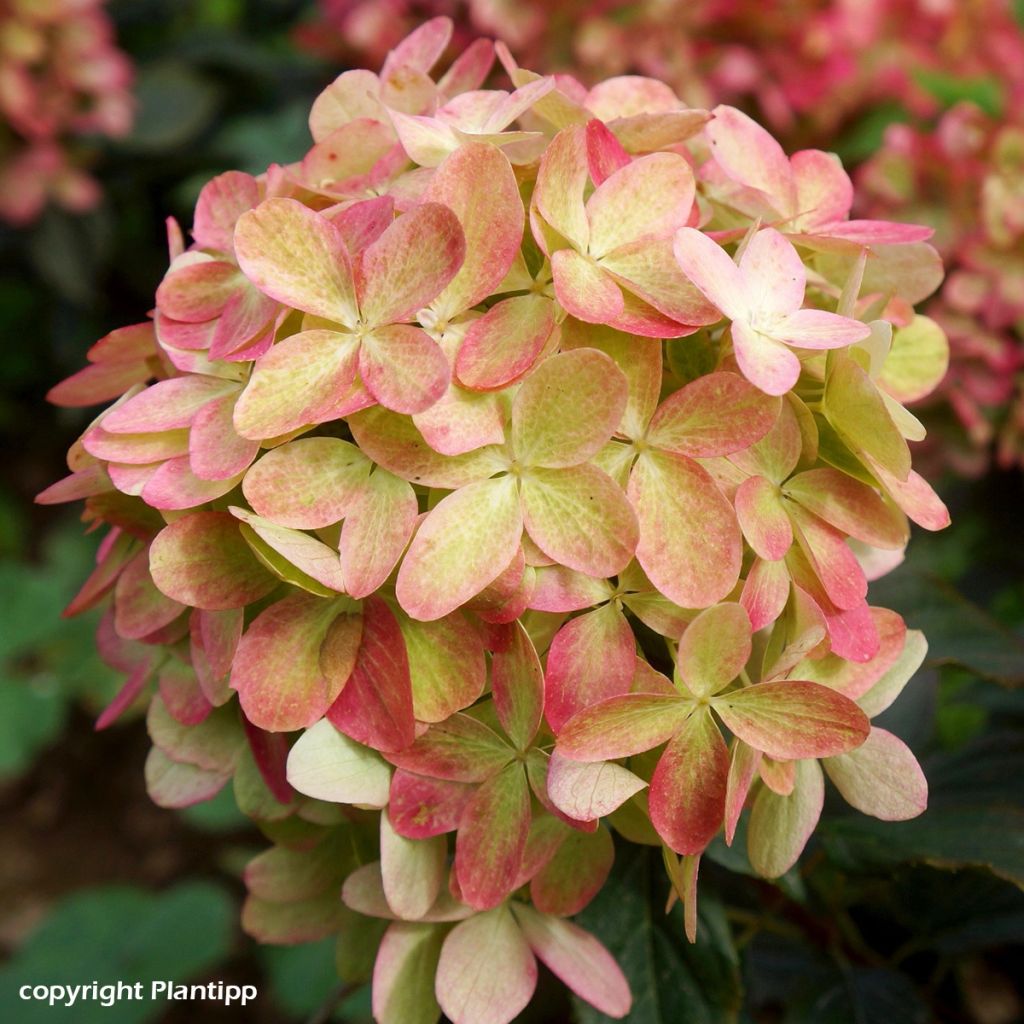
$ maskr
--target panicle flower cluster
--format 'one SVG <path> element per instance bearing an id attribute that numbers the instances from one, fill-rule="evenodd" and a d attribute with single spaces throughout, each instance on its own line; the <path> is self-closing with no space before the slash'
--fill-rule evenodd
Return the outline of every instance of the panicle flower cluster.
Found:
<path id="1" fill-rule="evenodd" d="M 0 113 L 4 119 L 0 134 L 0 218 L 16 225 L 34 220 L 51 200 L 77 213 L 94 207 L 101 198 L 98 183 L 82 169 L 74 140 L 88 135 L 122 136 L 131 126 L 133 106 L 130 90 L 134 74 L 129 60 L 115 45 L 112 27 L 102 7 L 104 0 L 0 0 Z"/>
<path id="2" fill-rule="evenodd" d="M 950 271 L 940 294 L 928 303 L 928 312 L 948 334 L 952 366 L 938 396 L 948 402 L 967 434 L 969 445 L 958 444 L 956 432 L 943 447 L 942 457 L 963 473 L 974 474 L 986 470 L 992 450 L 1001 466 L 1024 465 L 1024 101 L 1001 120 L 988 116 L 966 101 L 951 108 L 933 127 L 891 125 L 879 152 L 859 170 L 860 206 L 879 215 L 905 214 L 937 226 L 936 242 Z"/>
<path id="3" fill-rule="evenodd" d="M 1001 466 L 1024 464 L 1024 252 L 1020 240 L 1021 175 L 1019 153 L 1024 125 L 1024 36 L 1010 0 L 634 0 L 573 0 L 552 10 L 540 0 L 394 0 L 386 5 L 358 0 L 322 0 L 319 21 L 300 36 L 351 60 L 374 63 L 421 12 L 455 16 L 464 37 L 499 32 L 526 63 L 563 69 L 588 80 L 636 72 L 662 79 L 693 105 L 735 104 L 756 111 L 784 139 L 799 145 L 828 146 L 850 124 L 898 108 L 913 124 L 892 126 L 881 151 L 858 180 L 860 205 L 873 214 L 927 224 L 939 230 L 939 246 L 951 272 L 942 294 L 928 309 L 949 335 L 953 365 L 942 390 L 929 405 L 929 417 L 944 429 L 942 450 L 930 445 L 926 458 L 972 476 L 986 469 L 993 455 Z M 989 117 L 965 101 L 944 113 L 943 103 L 971 88 L 999 98 L 1004 112 Z M 944 423 L 946 408 L 954 412 L 952 424 Z"/>
<path id="4" fill-rule="evenodd" d="M 853 807 L 891 821 L 924 809 L 928 786 L 909 748 L 869 720 L 894 700 L 924 658 L 925 640 L 894 612 L 867 604 L 868 582 L 901 561 L 910 519 L 930 530 L 947 525 L 946 508 L 911 466 L 910 446 L 924 431 L 900 401 L 934 388 L 944 372 L 940 329 L 911 309 L 940 285 L 941 261 L 919 226 L 849 218 L 854 189 L 836 157 L 814 149 L 788 156 L 770 134 L 736 108 L 690 109 L 657 79 L 614 77 L 593 87 L 520 69 L 502 44 L 476 41 L 439 75 L 452 24 L 444 17 L 427 22 L 388 54 L 380 73 L 346 71 L 318 97 L 309 115 L 314 145 L 299 163 L 215 177 L 199 195 L 189 244 L 170 221 L 170 262 L 150 320 L 112 332 L 89 352 L 90 364 L 50 393 L 69 407 L 109 402 L 68 453 L 70 475 L 41 494 L 43 503 L 85 499 L 85 521 L 105 531 L 94 571 L 68 611 L 104 606 L 99 649 L 128 679 L 99 725 L 144 702 L 153 745 L 145 771 L 152 798 L 170 808 L 208 799 L 226 784 L 275 845 L 248 865 L 244 927 L 266 942 L 296 943 L 336 934 L 343 977 L 372 976 L 376 1020 L 505 1024 L 531 1000 L 539 959 L 584 999 L 612 1017 L 629 1012 L 630 989 L 605 948 L 569 920 L 600 891 L 614 860 L 613 837 L 660 847 L 694 936 L 698 859 L 719 833 L 731 844 L 742 815 L 753 869 L 774 878 L 795 864 L 821 812 L 826 774 Z M 512 88 L 481 89 L 498 54 Z"/>

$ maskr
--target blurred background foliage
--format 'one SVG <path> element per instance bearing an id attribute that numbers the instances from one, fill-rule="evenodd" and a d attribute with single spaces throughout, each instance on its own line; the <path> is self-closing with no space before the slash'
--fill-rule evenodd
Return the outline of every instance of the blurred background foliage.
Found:
<path id="1" fill-rule="evenodd" d="M 32 496 L 62 474 L 63 454 L 87 421 L 87 413 L 49 408 L 42 398 L 48 386 L 80 367 L 86 347 L 111 328 L 143 319 L 166 264 L 165 216 L 189 223 L 195 196 L 208 177 L 232 167 L 259 173 L 270 163 L 298 159 L 309 145 L 304 120 L 312 97 L 342 69 L 294 47 L 294 27 L 311 12 L 300 0 L 117 0 L 109 5 L 120 43 L 136 64 L 137 126 L 124 139 L 95 142 L 94 169 L 105 191 L 101 206 L 82 216 L 51 209 L 29 228 L 0 228 L 0 333 L 5 340 L 0 420 L 6 454 L 0 468 L 0 801 L 7 822 L 0 836 L 0 1007 L 24 1024 L 57 1016 L 14 995 L 25 982 L 165 978 L 258 984 L 257 1006 L 228 1010 L 202 1004 L 89 1006 L 62 1014 L 74 1022 L 368 1021 L 368 992 L 338 981 L 332 942 L 292 948 L 259 947 L 238 930 L 241 865 L 266 844 L 235 807 L 229 788 L 211 803 L 173 814 L 150 805 L 141 770 L 148 744 L 141 720 L 96 736 L 91 724 L 119 684 L 94 652 L 94 617 L 63 621 L 59 613 L 86 574 L 95 544 L 64 511 L 32 505 Z M 876 602 L 895 608 L 930 638 L 929 662 L 881 723 L 904 739 L 921 758 L 932 787 L 931 806 L 919 820 L 889 825 L 859 815 L 834 802 L 798 868 L 775 884 L 754 879 L 740 843 L 714 848 L 703 869 L 700 942 L 685 944 L 679 907 L 665 915 L 666 886 L 656 850 L 622 850 L 612 880 L 581 918 L 618 956 L 635 989 L 634 1024 L 1013 1024 L 1024 1019 L 1021 955 L 1024 950 L 1024 552 L 1020 516 L 1024 495 L 1020 471 L 992 471 L 976 480 L 938 479 L 955 524 L 942 535 L 915 535 L 906 564 L 873 587 Z M 605 1018 L 566 999 L 550 980 L 524 1020 L 592 1024 Z M 881 138 L 880 127 L 857 123 L 835 145 L 849 157 L 866 158 Z M 942 81 L 950 105 L 965 91 Z"/>

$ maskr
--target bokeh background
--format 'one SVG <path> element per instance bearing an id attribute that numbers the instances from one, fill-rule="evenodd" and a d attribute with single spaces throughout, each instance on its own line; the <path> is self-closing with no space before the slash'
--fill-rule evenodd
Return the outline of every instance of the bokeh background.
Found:
<path id="1" fill-rule="evenodd" d="M 65 621 L 60 614 L 88 572 L 95 546 L 68 508 L 35 506 L 33 496 L 64 473 L 64 452 L 89 420 L 88 410 L 57 409 L 44 402 L 47 388 L 83 365 L 87 347 L 110 329 L 144 319 L 166 265 L 165 216 L 187 225 L 201 184 L 230 167 L 256 173 L 300 157 L 309 145 L 305 116 L 315 94 L 346 67 L 375 66 L 405 32 L 436 13 L 455 18 L 459 43 L 481 34 L 503 36 L 525 66 L 574 73 L 585 81 L 623 72 L 662 76 L 692 105 L 737 104 L 763 120 L 790 150 L 807 145 L 837 151 L 855 174 L 860 212 L 933 224 L 950 273 L 946 286 L 925 308 L 951 336 L 952 364 L 945 386 L 914 409 L 931 431 L 916 456 L 951 508 L 954 526 L 940 535 L 915 534 L 905 564 L 873 586 L 872 596 L 927 632 L 931 647 L 926 666 L 881 723 L 904 738 L 923 762 L 932 787 L 931 807 L 916 821 L 888 825 L 830 805 L 801 864 L 776 884 L 754 880 L 740 850 L 714 847 L 702 872 L 702 941 L 688 948 L 677 912 L 665 917 L 660 865 L 642 850 L 621 855 L 611 882 L 582 917 L 613 950 L 623 935 L 648 935 L 643 963 L 624 963 L 638 997 L 635 1024 L 1013 1024 L 1024 1019 L 1024 506 L 1024 5 L 1017 0 L 596 0 L 422 0 L 0 0 L 0 431 L 0 810 L 0 1018 L 22 1022 L 367 1021 L 370 998 L 360 978 L 338 980 L 332 942 L 295 947 L 259 946 L 239 930 L 243 864 L 267 844 L 236 808 L 230 791 L 184 812 L 160 810 L 147 797 L 141 769 L 150 743 L 139 715 L 97 734 L 92 725 L 121 682 L 94 652 L 95 614 Z M 131 1004 L 50 1011 L 16 1001 L 20 983 L 64 980 L 69 962 L 88 977 L 217 980 L 260 987 L 256 1006 Z M 523 1020 L 586 1024 L 604 1019 L 549 986 Z"/>

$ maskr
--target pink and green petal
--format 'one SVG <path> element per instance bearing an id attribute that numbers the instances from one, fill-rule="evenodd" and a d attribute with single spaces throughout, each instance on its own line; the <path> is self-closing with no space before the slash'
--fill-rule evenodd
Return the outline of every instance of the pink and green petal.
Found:
<path id="1" fill-rule="evenodd" d="M 528 1004 L 535 990 L 537 979 L 536 961 L 508 906 L 499 906 L 485 913 L 480 913 L 457 925 L 444 940 L 436 977 L 436 995 L 441 1008 L 453 1024 L 509 1024 Z M 503 969 L 494 970 L 497 963 Z"/>
<path id="2" fill-rule="evenodd" d="M 456 214 L 446 206 L 436 202 L 426 202 L 398 218 L 363 253 L 357 269 L 359 307 L 365 322 L 372 327 L 408 320 L 420 309 L 430 304 L 449 284 L 460 270 L 466 253 L 466 240 Z"/>
<path id="3" fill-rule="evenodd" d="M 677 853 L 688 855 L 701 853 L 721 827 L 724 819 L 729 762 L 728 750 L 710 711 L 706 707 L 696 709 L 669 743 L 659 761 L 650 783 L 649 804 L 651 823 L 667 845 Z"/>
<path id="4" fill-rule="evenodd" d="M 521 386 L 513 403 L 511 441 L 517 460 L 526 465 L 555 469 L 574 466 L 591 458 L 610 438 L 618 426 L 627 401 L 629 383 L 610 357 L 594 349 L 578 349 L 553 356 L 544 361 Z"/>
<path id="5" fill-rule="evenodd" d="M 655 153 L 639 158 L 617 170 L 601 183 L 587 201 L 586 210 L 590 226 L 589 252 L 597 260 L 621 246 L 637 240 L 668 237 L 687 223 L 694 197 L 694 178 L 690 165 L 682 157 L 672 153 Z"/>
<path id="6" fill-rule="evenodd" d="M 824 467 L 806 471 L 794 477 L 784 485 L 784 493 L 833 527 L 874 547 L 896 549 L 905 546 L 909 535 L 905 520 L 898 510 L 885 503 L 875 490 L 834 468 Z"/>
<path id="7" fill-rule="evenodd" d="M 522 483 L 522 519 L 529 536 L 548 557 L 569 568 L 594 576 L 609 576 L 621 572 L 633 557 L 638 541 L 637 519 L 627 497 L 614 481 L 594 465 L 586 464 L 558 470 L 532 469 Z"/>
<path id="8" fill-rule="evenodd" d="M 425 916 L 434 905 L 447 875 L 447 843 L 442 836 L 425 839 L 412 839 L 397 833 L 392 826 L 387 809 L 383 809 L 380 819 L 380 844 L 382 884 L 388 904 L 397 917 L 406 920 L 417 920 Z"/>
<path id="9" fill-rule="evenodd" d="M 299 529 L 318 529 L 339 522 L 358 501 L 365 487 L 371 466 L 368 460 L 354 445 L 336 438 L 316 437 L 295 440 L 267 452 L 248 470 L 243 483 L 243 493 L 255 512 L 281 525 Z"/>
<path id="10" fill-rule="evenodd" d="M 390 925 L 382 938 L 374 963 L 372 986 L 372 1013 L 377 1024 L 436 1024 L 441 1012 L 434 991 L 434 979 L 445 931 L 433 924 L 398 921 Z"/>
<path id="11" fill-rule="evenodd" d="M 228 253 L 232 252 L 235 226 L 240 216 L 259 203 L 259 185 L 256 179 L 250 175 L 239 171 L 229 171 L 215 177 L 201 189 L 196 205 L 192 232 L 193 236 L 200 247 Z"/>
<path id="12" fill-rule="evenodd" d="M 752 328 L 747 322 L 737 320 L 732 325 L 731 331 L 734 351 L 739 368 L 748 380 L 767 394 L 777 396 L 784 394 L 792 389 L 800 376 L 801 364 L 797 356 L 779 341 Z"/>
<path id="13" fill-rule="evenodd" d="M 823 760 L 823 767 L 846 801 L 857 810 L 885 821 L 902 821 L 918 816 L 927 808 L 928 785 L 917 759 L 904 742 L 884 729 L 873 727 L 865 743 L 852 752 Z"/>
<path id="14" fill-rule="evenodd" d="M 555 293 L 560 304 L 569 314 L 589 323 L 602 324 L 614 324 L 624 311 L 624 298 L 621 290 L 611 276 L 591 259 L 572 249 L 560 249 L 552 255 L 551 262 Z"/>
<path id="15" fill-rule="evenodd" d="M 292 199 L 273 198 L 241 216 L 235 230 L 235 249 L 239 264 L 245 274 L 259 289 L 272 298 L 287 305 L 353 328 L 359 319 L 351 264 L 342 236 L 326 218 Z"/>
<path id="16" fill-rule="evenodd" d="M 572 831 L 559 846 L 553 857 L 533 876 L 530 886 L 530 894 L 533 905 L 541 913 L 559 916 L 574 916 L 590 903 L 606 882 L 614 861 L 614 845 L 608 828 L 599 828 L 593 832 Z"/>
<path id="17" fill-rule="evenodd" d="M 785 557 L 793 542 L 793 531 L 782 493 L 776 485 L 762 476 L 752 476 L 742 483 L 735 493 L 735 505 L 738 522 L 747 542 L 759 558 L 775 563 Z"/>
<path id="18" fill-rule="evenodd" d="M 613 762 L 584 763 L 570 760 L 555 751 L 549 761 L 546 784 L 547 794 L 553 805 L 568 817 L 578 821 L 592 821 L 610 814 L 648 784 L 626 768 Z"/>
<path id="19" fill-rule="evenodd" d="M 455 277 L 431 304 L 440 317 L 448 318 L 476 305 L 496 291 L 518 254 L 524 227 L 524 211 L 515 176 L 507 158 L 497 147 L 480 143 L 470 143 L 459 148 L 442 162 L 432 178 L 425 197 L 428 201 L 442 204 L 454 212 L 462 227 L 465 240 L 465 261 Z"/>
<path id="20" fill-rule="evenodd" d="M 550 226 L 576 248 L 585 251 L 589 242 L 589 226 L 583 199 L 588 173 L 586 132 L 584 126 L 574 125 L 558 133 L 546 150 L 540 164 L 534 196 L 537 209 Z"/>
<path id="21" fill-rule="evenodd" d="M 515 747 L 522 752 L 530 746 L 540 726 L 544 711 L 545 695 L 544 672 L 530 636 L 519 622 L 511 623 L 511 640 L 507 647 L 493 654 L 491 678 L 494 705 L 501 726 Z"/>
<path id="22" fill-rule="evenodd" d="M 537 295 L 521 295 L 499 302 L 471 324 L 459 349 L 454 368 L 455 377 L 462 386 L 475 390 L 489 391 L 502 389 L 524 376 L 535 364 L 547 347 L 555 329 L 555 306 L 549 298 Z"/>
<path id="23" fill-rule="evenodd" d="M 750 657 L 752 646 L 751 624 L 745 610 L 739 604 L 728 602 L 713 606 L 703 611 L 688 625 L 680 640 L 677 655 L 677 670 L 690 692 L 698 697 L 709 697 L 721 690 L 736 678 L 745 667 Z"/>
<path id="24" fill-rule="evenodd" d="M 716 162 L 730 179 L 750 189 L 755 189 L 769 199 L 780 213 L 787 214 L 792 210 L 796 195 L 790 162 L 782 148 L 772 135 L 750 117 L 734 107 L 722 105 L 714 107 L 712 120 L 704 128 Z"/>
<path id="25" fill-rule="evenodd" d="M 493 729 L 466 714 L 458 713 L 441 722 L 434 724 L 409 747 L 399 751 L 389 753 L 388 758 L 395 766 L 406 771 L 441 780 L 464 783 L 481 783 L 500 771 L 514 759 L 515 753 Z"/>
<path id="26" fill-rule="evenodd" d="M 339 544 L 340 557 L 348 594 L 356 598 L 362 598 L 378 590 L 391 574 L 406 548 L 416 526 L 418 509 L 415 493 L 407 482 L 377 466 L 347 509 Z"/>
<path id="27" fill-rule="evenodd" d="M 793 867 L 817 824 L 824 801 L 824 786 L 821 768 L 815 760 L 800 760 L 796 766 L 796 777 L 793 792 L 787 796 L 780 796 L 763 786 L 754 801 L 747 833 L 747 851 L 751 863 L 757 873 L 767 878 L 777 878 Z"/>
<path id="28" fill-rule="evenodd" d="M 204 375 L 192 375 L 155 382 L 103 416 L 103 430 L 114 433 L 151 433 L 182 428 L 190 425 L 197 414 L 208 404 L 237 390 L 237 385 L 232 381 Z"/>
<path id="29" fill-rule="evenodd" d="M 548 652 L 544 682 L 545 692 L 545 714 L 549 724 L 556 733 L 578 712 L 605 699 L 629 692 L 635 664 L 635 642 L 632 630 L 621 611 L 612 602 L 571 620 L 562 626 L 552 641 Z"/>
<path id="30" fill-rule="evenodd" d="M 231 507 L 232 514 L 248 527 L 260 540 L 289 563 L 327 589 L 340 593 L 347 592 L 340 558 L 337 552 L 319 540 L 303 532 L 282 526 L 239 507 Z M 255 547 L 256 554 L 260 556 L 260 549 Z M 243 529 L 243 536 L 250 537 Z"/>
<path id="31" fill-rule="evenodd" d="M 402 636 L 397 620 L 385 602 L 380 597 L 369 597 L 363 603 L 363 622 L 362 641 L 353 671 L 344 687 L 326 712 L 330 722 L 351 738 L 384 752 L 399 751 L 411 745 L 416 737 L 408 661 Z"/>
<path id="32" fill-rule="evenodd" d="M 384 407 L 399 413 L 412 414 L 423 412 L 440 400 L 448 387 L 450 376 L 448 361 L 438 345 L 427 333 L 416 327 L 403 324 L 378 327 L 363 337 L 359 350 L 358 366 L 361 379 L 368 392 Z"/>
<path id="33" fill-rule="evenodd" d="M 411 839 L 422 839 L 440 835 L 456 830 L 466 804 L 474 792 L 473 785 L 429 778 L 398 768 L 392 776 L 390 791 L 387 801 L 391 820 L 396 832 Z"/>
<path id="34" fill-rule="evenodd" d="M 789 573 L 784 562 L 772 562 L 757 558 L 753 563 L 744 582 L 740 600 L 750 619 L 752 627 L 755 632 L 776 621 L 783 611 L 790 592 L 790 580 Z"/>
<path id="35" fill-rule="evenodd" d="M 674 393 L 659 406 L 650 422 L 646 440 L 653 447 L 694 458 L 705 458 L 730 454 L 748 447 L 764 438 L 780 415 L 779 399 L 768 396 L 734 373 L 716 372 L 699 378 Z"/>
<path id="36" fill-rule="evenodd" d="M 718 696 L 713 703 L 715 710 L 736 737 L 771 757 L 784 760 L 833 756 L 856 748 L 866 739 L 870 727 L 866 716 L 851 700 L 817 683 L 788 680 L 758 684 Z"/>
<path id="37" fill-rule="evenodd" d="M 650 450 L 638 459 L 629 481 L 628 495 L 637 515 L 640 529 L 636 557 L 653 584 L 663 595 L 682 607 L 693 608 L 707 607 L 726 597 L 736 584 L 741 566 L 742 540 L 733 509 L 706 470 L 689 458 Z"/>
<path id="38" fill-rule="evenodd" d="M 690 227 L 681 227 L 674 237 L 673 250 L 676 260 L 686 276 L 713 306 L 730 319 L 740 319 L 746 316 L 749 310 L 743 278 L 739 269 L 730 256 L 712 239 L 702 232 Z"/>
<path id="39" fill-rule="evenodd" d="M 189 458 L 192 471 L 198 478 L 205 480 L 222 480 L 234 477 L 244 472 L 252 463 L 259 451 L 259 442 L 243 438 L 234 431 L 233 418 L 236 395 L 228 394 L 207 404 L 196 414 L 191 426 L 189 438 Z"/>
<path id="40" fill-rule="evenodd" d="M 820 349 L 829 349 L 849 346 L 870 337 L 871 329 L 868 324 L 829 312 L 813 309 L 798 309 L 787 316 L 771 329 L 771 336 L 799 348 Z"/>
<path id="41" fill-rule="evenodd" d="M 293 593 L 263 611 L 253 620 L 239 642 L 231 672 L 231 687 L 238 692 L 240 704 L 247 718 L 260 728 L 273 732 L 289 731 L 310 726 L 322 718 L 346 683 L 346 679 L 333 674 L 329 677 L 321 671 L 320 651 L 332 623 L 339 616 L 339 606 L 334 602 L 303 593 Z"/>
<path id="42" fill-rule="evenodd" d="M 503 902 L 515 887 L 525 848 L 530 822 L 530 792 L 522 765 L 515 761 L 483 783 L 465 807 L 457 832 L 454 867 L 462 901 L 479 910 L 487 910 Z"/>
<path id="43" fill-rule="evenodd" d="M 534 954 L 578 996 L 600 1012 L 616 1019 L 624 1018 L 632 1008 L 632 998 L 627 980 L 613 957 L 597 939 L 574 924 L 556 917 L 540 914 L 526 904 L 518 903 L 512 905 L 523 934 Z"/>
<path id="44" fill-rule="evenodd" d="M 325 330 L 311 330 L 290 336 L 275 345 L 255 362 L 252 374 L 234 409 L 233 420 L 235 430 L 244 438 L 259 440 L 279 436 L 298 429 L 336 418 L 355 378 L 359 357 L 359 343 L 354 335 Z"/>
<path id="45" fill-rule="evenodd" d="M 287 761 L 287 781 L 300 793 L 318 800 L 372 807 L 384 807 L 388 801 L 390 769 L 377 753 L 349 739 L 323 718 L 307 729 L 291 748 Z"/>
<path id="46" fill-rule="evenodd" d="M 446 456 L 436 452 L 428 445 L 411 418 L 397 414 L 377 406 L 348 417 L 348 422 L 358 446 L 372 461 L 412 484 L 453 490 L 485 479 L 506 468 L 508 459 L 498 446 L 489 446 L 456 456 Z"/>
<path id="47" fill-rule="evenodd" d="M 743 810 L 752 785 L 757 777 L 759 765 L 763 755 L 742 741 L 733 739 L 727 782 L 724 815 L 724 833 L 726 844 L 731 845 Z"/>
<path id="48" fill-rule="evenodd" d="M 228 512 L 200 511 L 181 518 L 163 529 L 154 540 L 150 550 L 150 569 L 155 585 L 168 597 L 196 608 L 215 611 L 242 607 L 267 595 L 278 582 L 257 560 L 240 534 L 238 522 Z"/>
<path id="49" fill-rule="evenodd" d="M 643 753 L 664 743 L 679 731 L 692 711 L 692 705 L 679 697 L 644 693 L 631 693 L 611 698 L 586 708 L 570 719 L 559 733 L 556 753 L 571 760 L 586 761 L 604 761 Z"/>
<path id="50" fill-rule="evenodd" d="M 795 537 L 831 602 L 841 609 L 847 610 L 859 607 L 864 602 L 867 592 L 867 581 L 862 568 L 846 541 L 844 535 L 795 503 L 790 503 L 789 512 L 794 528 Z"/>
<path id="51" fill-rule="evenodd" d="M 523 524 L 515 483 L 511 476 L 468 485 L 448 495 L 423 520 L 404 559 L 397 579 L 396 592 L 403 609 L 414 618 L 429 621 L 443 617 L 482 591 L 508 565 L 519 546 Z"/>

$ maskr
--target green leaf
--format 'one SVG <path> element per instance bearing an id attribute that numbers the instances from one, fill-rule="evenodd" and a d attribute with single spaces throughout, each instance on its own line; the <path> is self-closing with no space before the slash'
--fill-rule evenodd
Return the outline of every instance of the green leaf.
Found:
<path id="1" fill-rule="evenodd" d="M 991 117 L 1000 117 L 1004 104 L 1004 94 L 1000 82 L 995 77 L 964 77 L 924 68 L 917 68 L 912 71 L 912 76 L 919 85 L 947 108 L 963 101 L 971 102 Z"/>
<path id="2" fill-rule="evenodd" d="M 1024 684 L 1024 643 L 983 610 L 960 595 L 947 583 L 930 573 L 905 567 L 871 584 L 870 603 L 893 608 L 904 616 L 909 626 L 923 631 L 929 642 L 928 660 L 934 664 L 960 664 L 981 675 L 1005 685 L 1014 686 Z"/>
<path id="3" fill-rule="evenodd" d="M 168 59 L 142 69 L 135 90 L 135 98 L 138 106 L 133 133 L 123 142 L 124 148 L 152 152 L 168 152 L 192 142 L 209 124 L 219 104 L 217 90 L 208 79 L 184 63 Z"/>
<path id="4" fill-rule="evenodd" d="M 57 738 L 66 719 L 67 707 L 65 695 L 56 687 L 41 685 L 0 677 L 0 779 L 13 777 L 28 768 L 37 752 Z"/>
<path id="5" fill-rule="evenodd" d="M 320 941 L 291 947 L 275 946 L 260 947 L 260 957 L 268 977 L 270 993 L 277 1005 L 291 1016 L 304 1019 L 315 1013 L 329 999 L 339 983 L 335 953 L 335 939 L 330 938 Z"/>
<path id="6" fill-rule="evenodd" d="M 818 985 L 805 990 L 799 1002 L 790 1005 L 790 1013 L 785 1019 L 788 1024 L 872 1024 L 927 1024 L 933 1018 L 907 976 L 884 968 L 864 968 L 854 967 L 844 971 L 835 971 Z"/>
<path id="7" fill-rule="evenodd" d="M 691 946 L 685 939 L 682 908 L 678 903 L 667 916 L 662 912 L 669 886 L 656 851 L 619 846 L 616 865 L 605 886 L 591 904 L 575 919 L 580 926 L 593 933 L 611 952 L 627 976 L 635 998 L 629 1024 L 729 1024 L 738 1020 L 742 999 L 738 959 L 723 912 L 706 890 L 701 893 L 697 943 Z M 611 1019 L 577 1000 L 575 1004 L 579 1024 L 603 1024 Z"/>
<path id="8" fill-rule="evenodd" d="M 126 885 L 80 890 L 61 901 L 0 973 L 0 1006 L 16 1007 L 19 1024 L 49 1022 L 61 1015 L 45 1003 L 21 1001 L 17 994 L 21 985 L 129 982 L 142 982 L 143 999 L 117 1002 L 107 1009 L 100 1001 L 81 1002 L 63 1015 L 79 1024 L 136 1024 L 157 1019 L 164 1010 L 162 1001 L 149 999 L 150 983 L 155 980 L 185 981 L 210 971 L 230 953 L 237 911 L 230 897 L 218 886 L 203 882 L 182 884 L 159 895 Z"/>
<path id="9" fill-rule="evenodd" d="M 990 807 L 954 806 L 932 808 L 919 818 L 905 822 L 881 822 L 867 817 L 824 819 L 819 826 L 821 837 L 832 860 L 849 871 L 888 867 L 905 862 L 920 862 L 951 869 L 967 866 L 984 867 L 1024 888 L 1024 811 L 1018 807 Z"/>

